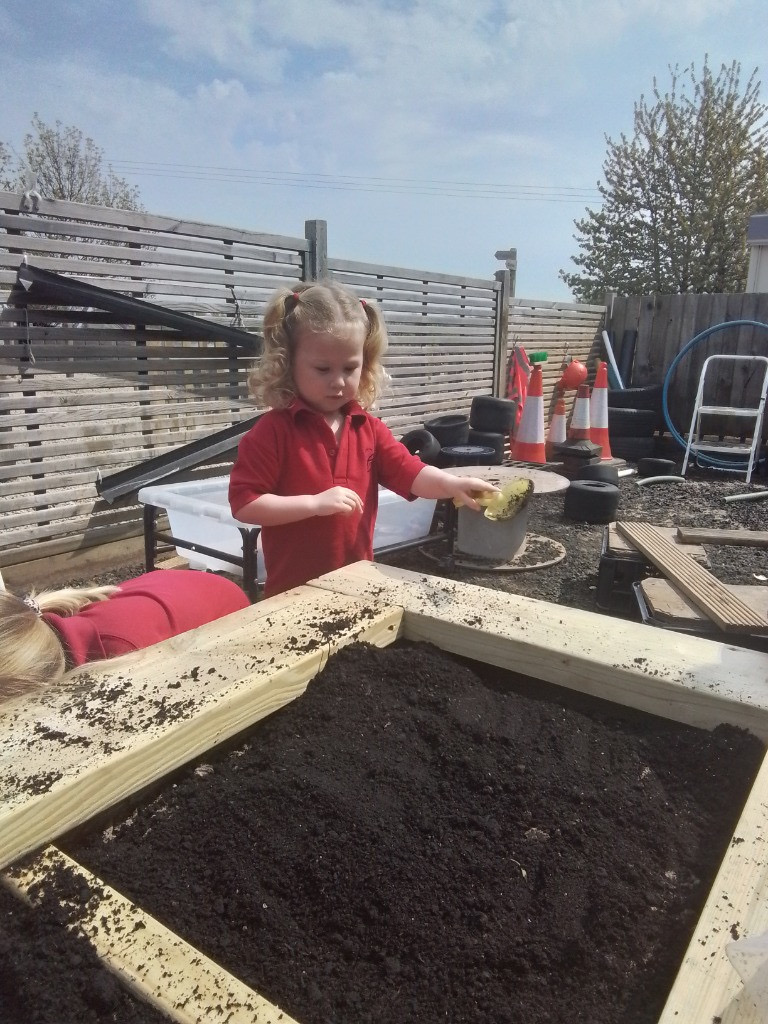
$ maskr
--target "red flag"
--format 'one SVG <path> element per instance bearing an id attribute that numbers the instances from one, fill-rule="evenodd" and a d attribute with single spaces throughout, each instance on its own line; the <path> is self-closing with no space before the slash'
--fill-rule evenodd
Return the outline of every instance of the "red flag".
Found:
<path id="1" fill-rule="evenodd" d="M 523 347 L 516 344 L 509 359 L 509 366 L 507 390 L 507 398 L 518 402 L 515 420 L 515 429 L 510 438 L 510 443 L 519 424 L 524 406 L 532 370 L 532 366 Z"/>

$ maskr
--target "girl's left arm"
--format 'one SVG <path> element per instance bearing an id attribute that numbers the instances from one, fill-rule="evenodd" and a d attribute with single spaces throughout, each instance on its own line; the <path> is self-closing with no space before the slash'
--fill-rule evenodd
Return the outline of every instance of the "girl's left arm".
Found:
<path id="1" fill-rule="evenodd" d="M 462 504 L 476 511 L 482 509 L 473 496 L 479 493 L 497 493 L 499 489 L 494 485 L 480 478 L 456 476 L 430 465 L 425 465 L 416 477 L 410 489 L 415 496 L 432 499 L 447 498 L 459 499 Z"/>

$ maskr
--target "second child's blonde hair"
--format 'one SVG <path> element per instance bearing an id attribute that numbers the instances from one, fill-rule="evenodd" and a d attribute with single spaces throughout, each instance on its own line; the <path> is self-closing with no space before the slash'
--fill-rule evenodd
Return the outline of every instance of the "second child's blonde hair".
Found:
<path id="1" fill-rule="evenodd" d="M 116 585 L 77 589 L 69 588 L 30 594 L 26 601 L 7 591 L 0 591 L 0 701 L 33 690 L 37 690 L 58 681 L 69 667 L 61 640 L 56 630 L 41 617 L 46 611 L 65 616 L 75 614 L 91 603 L 107 599 L 119 589 Z"/>
<path id="2" fill-rule="evenodd" d="M 363 408 L 369 409 L 375 404 L 385 385 L 387 377 L 381 361 L 387 347 L 386 327 L 378 308 L 368 300 L 362 300 L 349 290 L 330 282 L 298 284 L 294 289 L 280 289 L 269 302 L 264 314 L 263 353 L 248 379 L 250 392 L 261 406 L 284 409 L 297 397 L 292 368 L 296 336 L 302 331 L 332 334 L 342 333 L 351 325 L 359 323 L 367 326 L 363 350 L 363 364 L 357 399 Z"/>

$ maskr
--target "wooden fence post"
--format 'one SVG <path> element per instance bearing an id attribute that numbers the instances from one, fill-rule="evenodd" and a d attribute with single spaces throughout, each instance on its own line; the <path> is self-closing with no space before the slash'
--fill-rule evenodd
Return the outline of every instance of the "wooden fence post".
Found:
<path id="1" fill-rule="evenodd" d="M 325 220 L 307 220 L 305 224 L 305 236 L 310 246 L 304 255 L 303 278 L 305 282 L 322 280 L 328 276 L 327 224 Z"/>
<path id="2" fill-rule="evenodd" d="M 496 293 L 496 309 L 494 335 L 493 392 L 497 397 L 506 397 L 506 374 L 509 321 L 510 298 L 513 293 L 512 274 L 509 268 L 496 272 L 494 276 L 499 283 L 499 287 Z"/>

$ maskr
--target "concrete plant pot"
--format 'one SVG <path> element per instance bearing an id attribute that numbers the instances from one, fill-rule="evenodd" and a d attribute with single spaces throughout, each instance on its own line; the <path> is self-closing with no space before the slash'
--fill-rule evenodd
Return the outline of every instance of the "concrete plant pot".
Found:
<path id="1" fill-rule="evenodd" d="M 524 551 L 529 519 L 530 499 L 533 493 L 532 483 L 528 492 L 518 510 L 509 518 L 497 520 L 487 518 L 482 511 L 476 512 L 464 506 L 458 510 L 457 535 L 457 549 L 463 554 L 498 562 L 507 562 Z"/>

